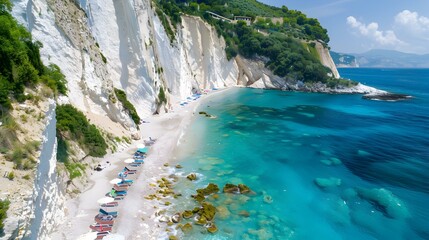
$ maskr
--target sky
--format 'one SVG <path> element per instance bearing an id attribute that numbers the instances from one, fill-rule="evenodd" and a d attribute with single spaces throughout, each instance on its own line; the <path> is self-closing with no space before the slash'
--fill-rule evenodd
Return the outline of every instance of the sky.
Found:
<path id="1" fill-rule="evenodd" d="M 324 28 L 326 28 L 330 37 L 329 43 L 331 50 L 343 53 L 362 53 L 374 49 L 387 49 L 410 53 L 425 54 L 429 54 L 429 0 L 257 0 L 270 5 L 279 6 L 285 5 L 290 9 L 299 10 L 307 15 L 308 17 L 317 18 Z"/>

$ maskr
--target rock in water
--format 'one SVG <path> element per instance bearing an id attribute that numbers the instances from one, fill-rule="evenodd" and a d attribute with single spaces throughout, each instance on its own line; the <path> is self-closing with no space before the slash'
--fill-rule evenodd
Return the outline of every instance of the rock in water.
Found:
<path id="1" fill-rule="evenodd" d="M 212 223 L 207 227 L 208 232 L 213 233 L 217 232 L 218 230 L 216 225 Z"/>
<path id="2" fill-rule="evenodd" d="M 175 214 L 171 217 L 171 221 L 175 223 L 179 223 L 182 219 L 182 218 L 180 213 L 177 213 Z"/>
<path id="3" fill-rule="evenodd" d="M 207 221 L 211 221 L 213 220 L 216 213 L 216 209 L 212 204 L 204 202 L 203 204 L 202 202 L 202 209 L 201 207 L 198 213 L 199 214 L 201 218 L 205 218 Z"/>
<path id="4" fill-rule="evenodd" d="M 191 197 L 195 199 L 196 201 L 201 203 L 201 202 L 205 200 L 205 196 L 203 194 L 199 193 L 195 195 L 191 195 Z"/>
<path id="5" fill-rule="evenodd" d="M 193 228 L 191 223 L 186 223 L 186 224 L 181 227 L 181 228 L 184 233 L 187 233 L 193 230 L 191 229 Z"/>
<path id="6" fill-rule="evenodd" d="M 243 216 L 241 217 L 246 217 L 246 218 L 250 217 L 250 213 L 247 211 L 243 210 L 239 212 L 238 215 Z"/>
<path id="7" fill-rule="evenodd" d="M 197 175 L 194 173 L 192 173 L 188 175 L 187 178 L 188 179 L 191 181 L 193 181 L 197 180 Z"/>
<path id="8" fill-rule="evenodd" d="M 364 199 L 380 207 L 385 215 L 389 217 L 398 219 L 399 218 L 405 218 L 410 216 L 409 212 L 403 202 L 398 198 L 390 191 L 383 188 L 377 189 L 358 189 L 357 191 L 359 196 Z"/>
<path id="9" fill-rule="evenodd" d="M 223 192 L 226 193 L 240 193 L 240 191 L 239 187 L 233 184 L 228 183 L 224 185 Z"/>
<path id="10" fill-rule="evenodd" d="M 325 188 L 332 187 L 340 186 L 341 184 L 341 179 L 330 177 L 332 178 L 316 178 L 314 181 L 317 186 L 321 188 Z"/>
<path id="11" fill-rule="evenodd" d="M 216 207 L 217 214 L 216 214 L 220 219 L 224 219 L 228 218 L 231 214 L 231 213 L 226 206 L 220 206 Z"/>
<path id="12" fill-rule="evenodd" d="M 247 186 L 243 184 L 238 184 L 238 188 L 239 188 L 241 194 L 245 194 L 250 193 L 252 192 L 250 188 Z"/>
<path id="13" fill-rule="evenodd" d="M 410 99 L 411 97 L 411 96 L 403 94 L 387 93 L 382 93 L 378 94 L 368 94 L 363 96 L 364 99 L 372 100 L 391 101 L 396 101 Z"/>
<path id="14" fill-rule="evenodd" d="M 219 192 L 219 188 L 216 184 L 210 183 L 209 184 L 206 188 L 196 190 L 198 191 L 196 192 L 205 196 L 207 196 L 211 194 Z"/>
<path id="15" fill-rule="evenodd" d="M 188 219 L 192 217 L 194 214 L 192 211 L 186 210 L 182 213 L 182 217 L 185 219 Z"/>

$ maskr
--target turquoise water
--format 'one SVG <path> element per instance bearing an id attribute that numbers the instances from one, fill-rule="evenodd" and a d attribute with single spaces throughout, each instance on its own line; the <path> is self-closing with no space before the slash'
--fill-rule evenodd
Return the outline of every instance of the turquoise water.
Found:
<path id="1" fill-rule="evenodd" d="M 196 204 L 190 198 L 196 188 L 203 187 L 211 181 L 221 187 L 226 183 L 244 183 L 256 192 L 256 196 L 230 195 L 219 194 L 219 199 L 207 199 L 216 206 L 224 206 L 227 211 L 217 215 L 216 221 L 219 231 L 214 235 L 201 233 L 201 228 L 195 227 L 191 234 L 186 235 L 185 239 L 429 239 L 429 123 L 429 70 L 421 69 L 340 69 L 340 75 L 386 90 L 413 95 L 413 99 L 400 102 L 386 102 L 363 100 L 360 95 L 336 95 L 255 90 L 251 89 L 233 89 L 206 102 L 198 109 L 218 117 L 214 120 L 199 115 L 185 137 L 177 156 L 183 168 L 180 173 L 185 175 L 191 172 L 199 172 L 199 181 L 180 180 L 176 188 L 185 194 L 176 202 L 175 211 L 190 209 Z M 322 178 L 318 184 L 326 183 L 330 186 L 321 187 L 315 184 L 315 178 Z"/>

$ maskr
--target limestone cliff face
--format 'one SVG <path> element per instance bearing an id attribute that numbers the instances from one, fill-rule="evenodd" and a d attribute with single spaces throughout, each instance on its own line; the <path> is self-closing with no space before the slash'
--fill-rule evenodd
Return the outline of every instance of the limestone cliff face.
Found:
<path id="1" fill-rule="evenodd" d="M 331 69 L 334 78 L 340 78 L 340 75 L 330 54 L 329 49 L 325 48 L 320 42 L 316 41 L 315 44 L 316 49 L 319 54 L 320 60 L 323 65 Z"/>
<path id="2" fill-rule="evenodd" d="M 87 115 L 93 123 L 116 135 L 127 134 L 136 130 L 136 126 L 115 97 L 113 89 L 118 88 L 125 90 L 129 99 L 143 117 L 157 111 L 157 97 L 161 86 L 167 90 L 170 102 L 179 101 L 199 90 L 237 85 L 250 85 L 259 80 L 264 80 L 266 88 L 283 88 L 276 83 L 282 81 L 271 74 L 264 74 L 268 71 L 262 66 L 257 67 L 263 71 L 251 75 L 246 69 L 253 69 L 255 62 L 236 59 L 228 61 L 225 54 L 225 43 L 212 27 L 197 17 L 183 16 L 181 25 L 177 29 L 176 40 L 171 44 L 156 14 L 150 0 L 137 1 L 133 0 L 110 1 L 100 0 L 14 0 L 13 15 L 30 30 L 35 40 L 41 41 L 44 47 L 40 50 L 45 64 L 54 63 L 60 66 L 68 81 L 69 95 L 60 102 L 69 102 Z M 318 43 L 317 47 L 323 64 L 331 68 L 335 77 L 340 77 L 327 50 Z M 166 110 L 170 107 L 165 105 Z"/>
<path id="3" fill-rule="evenodd" d="M 176 42 L 171 44 L 149 0 L 137 1 L 130 0 L 116 1 L 92 0 L 15 0 L 14 4 L 13 15 L 30 30 L 35 40 L 41 41 L 44 46 L 41 50 L 42 58 L 45 64 L 54 63 L 60 66 L 68 81 L 69 94 L 61 102 L 68 102 L 84 112 L 96 125 L 109 126 L 106 122 L 119 123 L 123 128 L 122 133 L 135 130 L 136 126 L 115 98 L 113 87 L 124 89 L 129 99 L 135 106 L 139 114 L 143 116 L 151 114 L 156 111 L 156 100 L 161 86 L 167 89 L 173 99 L 178 100 L 185 98 L 194 91 L 206 88 L 233 86 L 237 83 L 238 67 L 234 60 L 228 61 L 224 53 L 225 44 L 222 38 L 219 38 L 213 28 L 199 18 L 184 16 L 177 32 Z M 105 131 L 116 133 L 112 128 Z"/>

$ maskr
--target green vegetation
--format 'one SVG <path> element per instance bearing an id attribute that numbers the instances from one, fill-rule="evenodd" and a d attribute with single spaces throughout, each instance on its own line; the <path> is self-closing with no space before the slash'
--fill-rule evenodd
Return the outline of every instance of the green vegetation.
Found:
<path id="1" fill-rule="evenodd" d="M 75 140 L 78 144 L 88 155 L 96 157 L 103 157 L 106 153 L 107 145 L 99 130 L 97 129 L 95 125 L 89 123 L 88 119 L 86 118 L 84 114 L 69 104 L 57 106 L 56 111 L 57 125 L 57 137 L 65 141 L 69 139 L 71 140 Z"/>
<path id="2" fill-rule="evenodd" d="M 167 103 L 167 101 L 164 89 L 162 88 L 164 87 L 160 87 L 160 90 L 158 96 L 159 104 L 166 103 Z"/>
<path id="3" fill-rule="evenodd" d="M 67 161 L 65 164 L 65 166 L 68 172 L 69 172 L 69 176 L 71 180 L 78 177 L 82 176 L 82 172 L 86 171 L 85 170 L 85 166 L 83 164 L 79 163 L 71 162 Z"/>
<path id="4" fill-rule="evenodd" d="M 227 45 L 225 49 L 227 58 L 231 59 L 239 53 L 247 58 L 262 56 L 266 58 L 266 67 L 270 69 L 276 74 L 287 79 L 294 79 L 306 82 L 313 82 L 318 81 L 326 83 L 328 79 L 329 68 L 324 67 L 321 63 L 313 41 L 318 41 L 325 45 L 330 41 L 327 32 L 320 24 L 317 19 L 306 17 L 301 11 L 289 10 L 285 5 L 281 8 L 269 6 L 254 0 L 176 0 L 172 1 L 156 0 L 156 4 L 170 19 L 174 26 L 180 21 L 180 12 L 201 17 L 215 28 L 218 34 L 224 37 Z M 247 16 L 252 18 L 253 24 L 247 26 L 245 22 L 239 22 L 235 24 L 231 22 L 214 19 L 207 11 L 213 12 L 227 18 L 232 19 L 236 16 Z"/>
<path id="5" fill-rule="evenodd" d="M 140 118 L 135 108 L 132 103 L 127 100 L 127 97 L 125 92 L 119 89 L 115 88 L 114 90 L 115 94 L 118 99 L 129 113 L 135 124 L 137 125 L 139 124 L 141 119 Z"/>
<path id="6" fill-rule="evenodd" d="M 30 141 L 25 144 L 22 144 L 17 141 L 16 140 L 15 144 L 9 153 L 7 153 L 5 157 L 9 161 L 15 162 L 14 163 L 14 167 L 15 169 L 26 170 L 33 169 L 35 166 L 37 162 L 34 156 L 39 148 L 41 142 L 37 141 Z"/>
<path id="7" fill-rule="evenodd" d="M 42 63 L 39 50 L 43 45 L 39 42 L 33 42 L 31 35 L 27 30 L 14 19 L 10 13 L 12 3 L 8 0 L 0 0 L 0 91 L 0 110 L 5 111 L 10 110 L 12 98 L 21 102 L 27 99 L 24 93 L 25 87 L 34 87 L 40 82 L 45 83 L 56 92 L 64 94 L 66 91 L 64 78 L 58 78 L 59 68 L 51 66 L 47 68 Z"/>
<path id="8" fill-rule="evenodd" d="M 327 86 L 331 88 L 340 87 L 352 87 L 357 85 L 359 83 L 355 81 L 351 81 L 346 79 L 341 79 L 329 78 L 327 82 Z"/>
<path id="9" fill-rule="evenodd" d="M 0 236 L 3 232 L 4 230 L 4 221 L 7 217 L 7 211 L 9 208 L 9 204 L 11 203 L 7 200 L 0 200 Z M 4 0 L 0 0 L 0 2 L 2 1 Z"/>
<path id="10" fill-rule="evenodd" d="M 48 65 L 50 66 L 44 68 L 45 70 L 45 75 L 41 76 L 41 79 L 43 83 L 44 83 L 56 93 L 59 93 L 65 95 L 67 94 L 67 89 L 65 76 L 62 74 L 60 69 L 57 65 L 53 64 Z"/>
<path id="11" fill-rule="evenodd" d="M 11 172 L 7 175 L 7 178 L 12 181 L 15 177 L 15 173 L 13 171 Z"/>
<path id="12" fill-rule="evenodd" d="M 56 110 L 58 147 L 57 150 L 57 160 L 65 165 L 71 179 L 82 176 L 82 172 L 86 169 L 83 164 L 71 161 L 69 158 L 71 151 L 69 145 L 68 140 L 76 141 L 79 146 L 84 150 L 87 155 L 95 157 L 103 157 L 106 153 L 107 145 L 99 130 L 97 129 L 95 125 L 89 123 L 88 119 L 86 118 L 84 114 L 72 106 L 68 104 L 66 105 L 57 106 Z"/>

